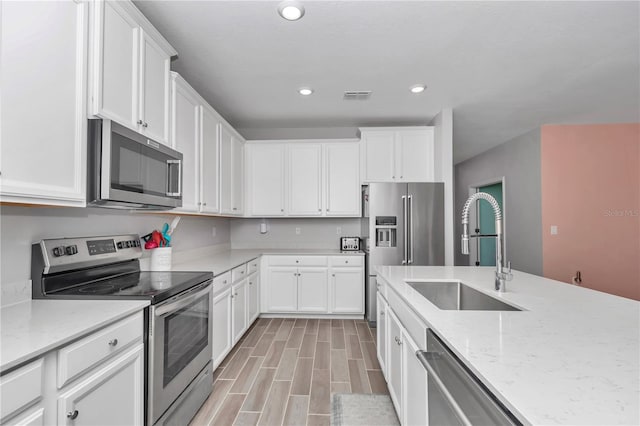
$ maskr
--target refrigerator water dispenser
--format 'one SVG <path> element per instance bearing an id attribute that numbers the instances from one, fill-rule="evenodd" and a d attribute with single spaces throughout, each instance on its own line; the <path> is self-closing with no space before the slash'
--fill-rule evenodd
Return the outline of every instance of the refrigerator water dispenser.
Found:
<path id="1" fill-rule="evenodd" d="M 376 216 L 375 221 L 376 225 L 376 247 L 397 247 L 397 218 L 394 216 Z"/>

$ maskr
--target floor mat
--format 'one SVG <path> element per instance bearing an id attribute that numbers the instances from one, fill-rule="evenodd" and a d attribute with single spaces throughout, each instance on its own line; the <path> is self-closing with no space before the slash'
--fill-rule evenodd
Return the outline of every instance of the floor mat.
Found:
<path id="1" fill-rule="evenodd" d="M 393 406 L 391 399 L 388 395 L 356 394 L 334 394 L 332 400 L 332 407 L 331 426 L 354 426 L 358 425 L 367 426 L 395 426 L 400 424 Z"/>

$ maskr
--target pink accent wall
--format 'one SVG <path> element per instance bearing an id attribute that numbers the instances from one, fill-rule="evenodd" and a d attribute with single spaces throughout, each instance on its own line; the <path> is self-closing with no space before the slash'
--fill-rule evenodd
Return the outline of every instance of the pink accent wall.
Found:
<path id="1" fill-rule="evenodd" d="M 544 125 L 541 130 L 542 223 L 543 241 L 543 272 L 546 277 L 570 283 L 576 271 L 580 270 L 582 274 L 582 286 L 640 301 L 640 123 L 627 124 L 581 125 Z M 558 234 L 552 236 L 549 229 L 553 225 L 558 226 Z"/>

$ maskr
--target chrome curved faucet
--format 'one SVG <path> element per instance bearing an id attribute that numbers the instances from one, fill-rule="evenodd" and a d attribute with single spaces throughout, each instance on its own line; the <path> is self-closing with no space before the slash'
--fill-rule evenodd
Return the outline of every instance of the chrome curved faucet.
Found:
<path id="1" fill-rule="evenodd" d="M 502 214 L 498 203 L 492 195 L 482 192 L 477 192 L 469 197 L 465 203 L 463 208 L 462 217 L 463 232 L 462 237 L 462 254 L 469 255 L 469 241 L 470 237 L 468 232 L 469 216 L 469 211 L 471 204 L 477 200 L 482 199 L 490 203 L 493 209 L 495 218 L 496 246 L 496 255 L 495 290 L 502 292 L 506 292 L 506 281 L 512 280 L 511 266 L 509 261 L 507 271 L 502 264 L 503 260 L 502 251 L 503 242 L 502 223 Z"/>

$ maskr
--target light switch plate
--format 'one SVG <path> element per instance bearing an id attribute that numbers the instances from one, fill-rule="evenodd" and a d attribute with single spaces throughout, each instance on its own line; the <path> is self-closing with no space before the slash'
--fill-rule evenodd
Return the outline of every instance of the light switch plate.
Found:
<path id="1" fill-rule="evenodd" d="M 557 235 L 558 233 L 558 226 L 554 225 L 551 225 L 550 230 L 551 235 Z"/>

